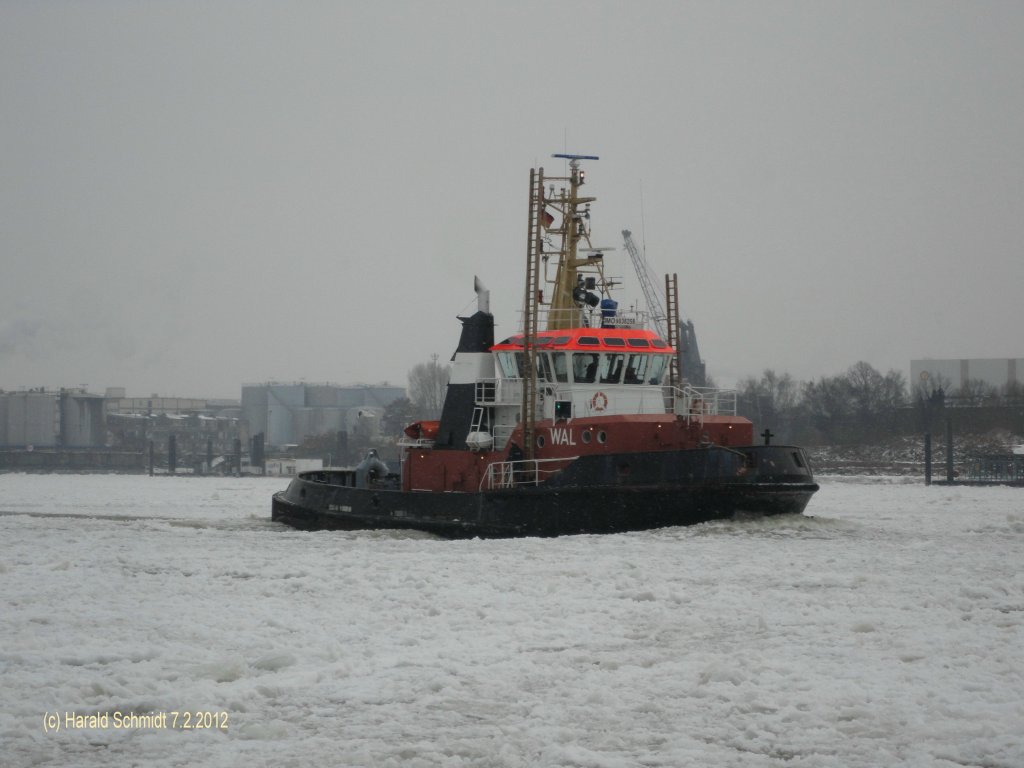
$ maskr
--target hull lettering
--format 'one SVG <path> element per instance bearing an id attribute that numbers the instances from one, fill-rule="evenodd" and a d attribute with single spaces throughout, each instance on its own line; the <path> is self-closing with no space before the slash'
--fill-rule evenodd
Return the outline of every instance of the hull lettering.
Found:
<path id="1" fill-rule="evenodd" d="M 572 431 L 568 428 L 552 428 L 550 431 L 552 444 L 557 445 L 575 446 L 576 444 Z"/>

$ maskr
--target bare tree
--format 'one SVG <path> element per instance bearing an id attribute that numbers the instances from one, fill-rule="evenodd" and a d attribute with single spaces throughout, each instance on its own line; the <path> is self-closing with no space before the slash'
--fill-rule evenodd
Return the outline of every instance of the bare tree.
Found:
<path id="1" fill-rule="evenodd" d="M 1019 381 L 1015 380 L 1007 383 L 1003 388 L 1002 393 L 1005 401 L 1009 403 L 1021 400 L 1024 396 L 1024 385 Z"/>
<path id="2" fill-rule="evenodd" d="M 999 393 L 997 387 L 980 379 L 968 379 L 962 383 L 960 388 L 956 394 L 962 403 L 973 406 L 979 406 L 997 400 Z"/>
<path id="3" fill-rule="evenodd" d="M 901 372 L 893 370 L 883 375 L 868 363 L 862 361 L 852 365 L 844 375 L 822 378 L 817 382 L 809 382 L 803 386 L 803 396 L 800 406 L 810 423 L 823 438 L 831 442 L 859 441 L 887 434 L 894 428 L 896 412 L 907 404 L 906 381 Z"/>
<path id="4" fill-rule="evenodd" d="M 923 372 L 920 380 L 911 383 L 913 387 L 912 397 L 919 402 L 929 403 L 937 403 L 943 401 L 946 396 L 953 394 L 953 388 L 951 380 L 939 373 L 931 373 Z"/>
<path id="5" fill-rule="evenodd" d="M 849 383 L 844 376 L 821 377 L 817 382 L 812 381 L 803 384 L 802 407 L 810 424 L 829 442 L 836 442 L 840 431 L 838 425 L 847 420 L 853 414 L 853 406 Z"/>
<path id="6" fill-rule="evenodd" d="M 773 369 L 766 369 L 759 380 L 751 377 L 741 380 L 738 384 L 738 391 L 742 412 L 754 421 L 760 426 L 768 426 L 774 429 L 780 429 L 790 421 L 799 399 L 798 385 L 788 373 L 778 374 Z"/>
<path id="7" fill-rule="evenodd" d="M 420 418 L 427 419 L 438 419 L 440 415 L 450 374 L 450 365 L 439 363 L 438 354 L 433 354 L 429 362 L 415 365 L 409 373 L 408 378 L 408 390 L 410 399 L 413 403 Z"/>
<path id="8" fill-rule="evenodd" d="M 866 420 L 875 416 L 880 412 L 884 386 L 883 376 L 872 366 L 867 362 L 859 361 L 848 369 L 846 376 L 848 391 L 854 413 L 862 419 Z"/>
<path id="9" fill-rule="evenodd" d="M 381 422 L 382 431 L 387 435 L 400 435 L 404 429 L 416 420 L 416 408 L 409 398 L 404 397 L 395 400 L 385 406 Z"/>

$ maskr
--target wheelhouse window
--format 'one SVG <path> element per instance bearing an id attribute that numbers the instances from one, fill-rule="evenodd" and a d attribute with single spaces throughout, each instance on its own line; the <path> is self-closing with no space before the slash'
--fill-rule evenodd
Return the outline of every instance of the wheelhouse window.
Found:
<path id="1" fill-rule="evenodd" d="M 572 357 L 574 381 L 578 383 L 593 383 L 596 378 L 600 355 L 596 353 L 574 353 Z"/>
<path id="2" fill-rule="evenodd" d="M 567 353 L 563 352 L 550 353 L 551 361 L 551 368 L 554 374 L 555 381 L 562 383 L 567 383 L 569 379 L 568 375 L 569 361 L 569 357 Z"/>
<path id="3" fill-rule="evenodd" d="M 656 385 L 661 384 L 663 379 L 670 356 L 665 354 L 652 355 L 651 363 L 648 372 L 648 381 L 652 384 Z"/>
<path id="4" fill-rule="evenodd" d="M 615 384 L 620 383 L 624 364 L 625 354 L 609 353 L 602 354 L 602 358 L 599 371 L 600 383 L 604 383 Z"/>
<path id="5" fill-rule="evenodd" d="M 554 379 L 549 361 L 549 356 L 545 353 L 541 353 L 536 356 L 538 370 L 537 374 L 539 379 L 548 382 L 554 381 Z"/>
<path id="6" fill-rule="evenodd" d="M 626 371 L 623 380 L 623 384 L 643 384 L 643 376 L 647 368 L 646 354 L 629 354 L 626 363 Z"/>
<path id="7" fill-rule="evenodd" d="M 502 351 L 496 353 L 499 369 L 503 377 L 510 379 L 522 378 L 521 365 L 522 367 L 522 353 L 518 353 L 509 351 Z"/>
<path id="8" fill-rule="evenodd" d="M 550 353 L 538 352 L 536 357 L 537 373 L 538 379 L 551 382 L 556 380 L 556 375 L 558 381 L 567 381 L 565 360 L 558 361 L 558 358 L 564 358 L 564 354 L 554 353 L 554 365 Z M 525 366 L 525 354 L 521 352 L 502 351 L 496 353 L 498 368 L 501 376 L 508 379 L 524 378 Z"/>

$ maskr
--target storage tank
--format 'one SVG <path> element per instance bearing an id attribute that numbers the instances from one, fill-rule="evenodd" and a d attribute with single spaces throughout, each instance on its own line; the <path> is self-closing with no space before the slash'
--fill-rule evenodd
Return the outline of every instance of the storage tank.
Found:
<path id="1" fill-rule="evenodd" d="M 66 394 L 62 397 L 61 424 L 61 443 L 64 448 L 86 448 L 101 447 L 105 444 L 106 434 L 104 415 L 104 398 L 99 395 L 81 394 Z"/>
<path id="2" fill-rule="evenodd" d="M 60 431 L 60 408 L 59 395 L 51 392 L 32 391 L 11 393 L 7 397 L 7 444 L 16 447 L 57 447 Z"/>

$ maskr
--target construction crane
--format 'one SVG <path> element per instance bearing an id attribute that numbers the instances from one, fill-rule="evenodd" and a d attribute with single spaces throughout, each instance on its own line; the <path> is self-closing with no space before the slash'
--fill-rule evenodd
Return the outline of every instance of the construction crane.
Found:
<path id="1" fill-rule="evenodd" d="M 630 257 L 641 286 L 654 328 L 662 338 L 668 338 L 667 319 L 667 314 L 659 293 L 655 290 L 652 271 L 644 256 L 639 250 L 632 239 L 630 230 L 624 229 L 622 233 L 625 247 Z"/>
<path id="2" fill-rule="evenodd" d="M 655 290 L 652 271 L 646 259 L 632 239 L 630 230 L 623 229 L 622 234 L 625 247 L 630 257 L 639 280 L 654 327 L 661 337 L 676 344 L 678 355 L 677 366 L 683 378 L 692 384 L 699 387 L 706 386 L 706 368 L 700 357 L 693 321 L 685 321 L 679 316 L 676 328 L 669 328 L 669 317 L 659 293 Z M 675 296 L 678 303 L 678 294 L 676 289 Z"/>

